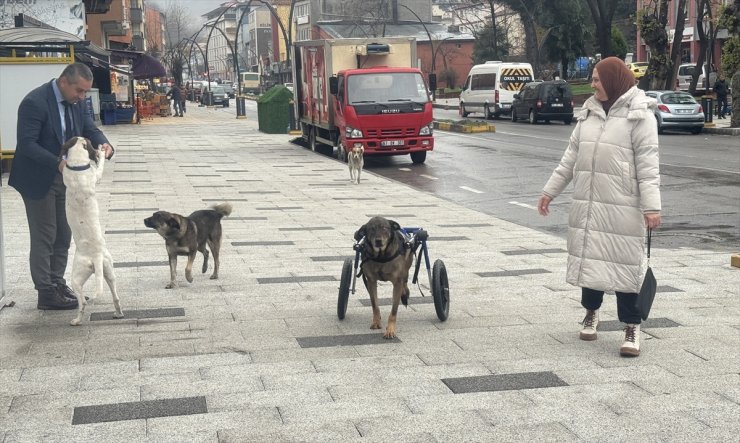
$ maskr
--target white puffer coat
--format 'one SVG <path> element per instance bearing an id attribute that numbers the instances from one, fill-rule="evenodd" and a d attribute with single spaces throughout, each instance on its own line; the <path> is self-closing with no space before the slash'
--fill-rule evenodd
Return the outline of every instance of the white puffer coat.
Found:
<path id="1" fill-rule="evenodd" d="M 657 122 L 654 116 L 655 102 L 635 86 L 613 103 L 607 117 L 600 102 L 593 97 L 588 99 L 577 117 L 578 121 L 562 159 L 544 188 L 544 194 L 555 199 L 572 180 L 574 186 L 572 207 L 569 214 L 567 282 L 573 285 L 598 290 L 631 293 L 639 292 L 645 272 L 645 226 L 643 213 L 661 211 Z"/>

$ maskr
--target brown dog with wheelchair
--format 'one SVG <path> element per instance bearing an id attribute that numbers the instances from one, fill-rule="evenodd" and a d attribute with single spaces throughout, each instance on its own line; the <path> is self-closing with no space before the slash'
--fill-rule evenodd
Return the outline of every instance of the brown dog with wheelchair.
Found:
<path id="1" fill-rule="evenodd" d="M 370 329 L 381 329 L 381 317 L 377 297 L 377 281 L 390 281 L 393 286 L 393 294 L 392 309 L 388 320 L 384 338 L 391 339 L 396 337 L 396 324 L 399 301 L 407 305 L 409 294 L 408 284 L 409 271 L 414 259 L 414 250 L 409 245 L 397 222 L 380 217 L 373 217 L 354 234 L 355 241 L 361 242 L 361 272 L 364 282 L 369 294 L 373 312 L 373 318 Z"/>

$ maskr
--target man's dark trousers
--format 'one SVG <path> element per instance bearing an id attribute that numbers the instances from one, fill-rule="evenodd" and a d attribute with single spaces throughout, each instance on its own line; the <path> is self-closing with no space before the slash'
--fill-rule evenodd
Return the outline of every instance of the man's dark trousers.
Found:
<path id="1" fill-rule="evenodd" d="M 66 198 L 66 188 L 63 182 L 62 174 L 58 173 L 55 177 L 51 187 L 45 196 L 39 199 L 30 199 L 23 196 L 29 227 L 31 248 L 30 249 L 30 269 L 33 282 L 36 290 L 52 289 L 61 284 L 66 284 L 64 277 L 71 240 L 71 231 L 66 218 L 65 206 Z"/>

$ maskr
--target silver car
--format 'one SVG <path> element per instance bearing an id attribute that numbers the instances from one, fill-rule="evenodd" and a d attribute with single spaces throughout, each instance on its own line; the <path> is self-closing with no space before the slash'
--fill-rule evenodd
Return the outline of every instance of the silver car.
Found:
<path id="1" fill-rule="evenodd" d="M 663 133 L 664 129 L 680 129 L 689 130 L 695 134 L 701 133 L 704 126 L 705 118 L 702 106 L 688 93 L 680 91 L 647 91 L 646 96 L 656 99 L 658 106 L 655 115 L 657 120 L 659 133 Z"/>

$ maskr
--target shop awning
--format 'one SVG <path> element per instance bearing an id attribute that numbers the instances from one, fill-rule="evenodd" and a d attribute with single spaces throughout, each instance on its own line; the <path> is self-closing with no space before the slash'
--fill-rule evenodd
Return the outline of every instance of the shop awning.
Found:
<path id="1" fill-rule="evenodd" d="M 157 59 L 147 54 L 141 54 L 141 56 L 133 61 L 132 72 L 135 79 L 144 79 L 162 77 L 166 77 L 166 69 Z"/>
<path id="2" fill-rule="evenodd" d="M 166 77 L 167 74 L 166 69 L 159 60 L 143 52 L 112 49 L 110 51 L 113 56 L 128 60 L 132 63 L 132 74 L 135 79 L 146 79 L 162 77 Z"/>
<path id="3" fill-rule="evenodd" d="M 74 44 L 76 52 L 82 50 L 102 59 L 106 58 L 111 54 L 106 50 L 90 42 L 82 40 L 78 37 L 69 33 L 56 29 L 33 27 L 22 27 L 20 28 L 0 29 L 0 45 L 7 47 L 23 47 L 34 46 L 38 47 L 49 46 L 53 46 L 63 44 Z"/>

